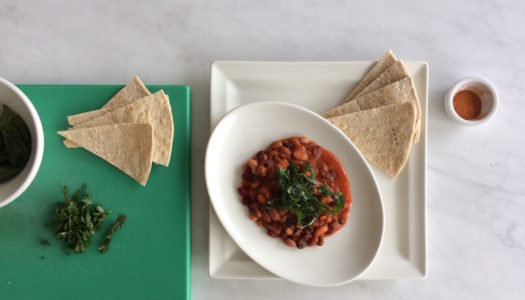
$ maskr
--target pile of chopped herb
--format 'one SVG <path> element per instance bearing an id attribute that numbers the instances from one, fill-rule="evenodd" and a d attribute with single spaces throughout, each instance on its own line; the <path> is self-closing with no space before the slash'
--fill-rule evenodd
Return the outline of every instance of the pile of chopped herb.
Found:
<path id="1" fill-rule="evenodd" d="M 261 208 L 266 210 L 274 208 L 291 210 L 295 211 L 296 219 L 296 223 L 299 228 L 303 228 L 309 226 L 318 218 L 322 215 L 333 215 L 338 213 L 345 205 L 345 199 L 342 192 L 333 193 L 327 185 L 317 183 L 315 179 L 315 175 L 313 170 L 309 164 L 305 164 L 304 171 L 297 166 L 292 164 L 286 169 L 279 168 L 279 174 L 278 185 L 281 192 L 280 197 L 271 200 Z M 334 200 L 333 208 L 327 205 L 322 203 L 321 199 L 327 196 L 331 196 Z"/>
<path id="2" fill-rule="evenodd" d="M 55 220 L 57 227 L 56 238 L 67 242 L 75 253 L 84 252 L 90 244 L 93 236 L 101 227 L 105 219 L 111 212 L 110 210 L 106 211 L 102 206 L 93 204 L 87 192 L 87 187 L 85 184 L 70 197 L 67 187 L 64 187 L 64 202 L 57 204 Z"/>
<path id="3" fill-rule="evenodd" d="M 29 130 L 27 126 L 19 115 L 17 114 L 6 105 L 3 105 L 3 111 L 0 117 L 0 182 L 5 181 L 17 175 L 25 166 L 29 158 L 31 150 L 31 138 Z"/>

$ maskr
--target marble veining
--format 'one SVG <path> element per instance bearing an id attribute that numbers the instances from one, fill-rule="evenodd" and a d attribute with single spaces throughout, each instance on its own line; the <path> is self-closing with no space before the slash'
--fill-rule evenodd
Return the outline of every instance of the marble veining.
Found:
<path id="1" fill-rule="evenodd" d="M 2 0 L 0 4 L 0 76 L 18 83 L 124 83 L 137 73 L 147 83 L 188 83 L 192 89 L 192 295 L 193 299 L 401 299 L 523 299 L 525 292 L 525 122 L 525 68 L 524 1 L 515 0 L 493 1 L 421 1 L 411 0 L 389 1 L 263 1 L 207 0 L 185 1 L 156 0 L 148 1 L 72 1 Z M 428 135 L 428 278 L 424 280 L 362 281 L 331 289 L 306 288 L 284 281 L 257 281 L 215 280 L 208 277 L 208 198 L 204 187 L 203 158 L 209 131 L 209 71 L 211 62 L 220 59 L 243 60 L 369 60 L 377 58 L 389 47 L 403 59 L 428 61 L 430 68 Z M 501 97 L 501 107 L 496 116 L 486 125 L 473 128 L 460 127 L 447 118 L 443 109 L 443 99 L 448 89 L 457 79 L 468 75 L 484 76 L 495 84 Z"/>

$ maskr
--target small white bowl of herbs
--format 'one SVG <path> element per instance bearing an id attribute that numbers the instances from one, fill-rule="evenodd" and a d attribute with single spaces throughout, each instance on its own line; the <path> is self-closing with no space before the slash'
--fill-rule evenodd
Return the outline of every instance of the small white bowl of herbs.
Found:
<path id="1" fill-rule="evenodd" d="M 12 202 L 27 189 L 35 177 L 41 164 L 44 146 L 44 138 L 42 125 L 37 112 L 31 102 L 23 92 L 10 82 L 0 77 L 0 208 Z"/>

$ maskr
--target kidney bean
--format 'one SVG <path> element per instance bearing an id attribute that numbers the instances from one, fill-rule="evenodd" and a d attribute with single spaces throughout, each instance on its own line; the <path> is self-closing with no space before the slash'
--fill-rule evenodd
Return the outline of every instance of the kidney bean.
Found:
<path id="1" fill-rule="evenodd" d="M 296 229 L 294 233 L 293 232 L 293 236 L 298 237 L 302 235 L 302 230 L 300 229 Z"/>
<path id="2" fill-rule="evenodd" d="M 251 202 L 249 206 L 252 210 L 259 210 L 260 208 L 260 207 L 259 203 L 255 202 Z"/>
<path id="3" fill-rule="evenodd" d="M 328 230 L 328 225 L 324 224 L 326 225 L 323 225 L 319 227 L 315 230 L 314 236 L 318 236 L 317 237 L 324 235 Z"/>
<path id="4" fill-rule="evenodd" d="M 306 247 L 307 243 L 305 239 L 304 238 L 300 238 L 296 243 L 296 247 L 300 249 L 302 249 L 302 248 Z"/>
<path id="5" fill-rule="evenodd" d="M 250 185 L 251 188 L 257 188 L 259 185 L 259 181 L 255 180 L 256 181 L 252 181 Z"/>
<path id="6" fill-rule="evenodd" d="M 279 148 L 279 155 L 282 157 L 287 159 L 290 158 L 291 154 L 291 152 L 290 148 L 286 147 L 283 147 Z"/>
<path id="7" fill-rule="evenodd" d="M 318 242 L 318 237 L 316 236 L 314 236 L 310 238 L 307 243 L 308 246 L 313 246 L 317 244 Z"/>
<path id="8" fill-rule="evenodd" d="M 263 151 L 259 151 L 258 153 L 257 151 L 256 157 L 258 162 L 262 162 L 266 160 L 267 158 L 267 154 Z"/>
<path id="9" fill-rule="evenodd" d="M 267 187 L 263 186 L 260 188 L 259 189 L 259 193 L 263 194 L 264 196 L 264 197 L 268 198 L 270 197 L 270 193 Z"/>
<path id="10" fill-rule="evenodd" d="M 243 182 L 246 181 L 251 181 L 254 177 L 254 176 L 251 171 L 251 168 L 250 171 L 244 172 L 242 176 Z"/>
<path id="11" fill-rule="evenodd" d="M 283 169 L 287 169 L 289 164 L 288 163 L 287 161 L 282 161 L 278 163 L 279 167 L 279 168 Z"/>
<path id="12" fill-rule="evenodd" d="M 337 221 L 339 220 L 335 220 L 331 223 L 330 224 L 330 230 L 329 232 L 331 233 L 335 232 L 341 228 L 343 226 Z"/>
<path id="13" fill-rule="evenodd" d="M 271 218 L 267 211 L 262 211 L 262 215 L 264 222 L 269 223 L 271 222 Z"/>
<path id="14" fill-rule="evenodd" d="M 324 243 L 324 237 L 322 236 L 321 235 L 318 239 L 317 245 L 320 246 L 322 246 Z"/>
<path id="15" fill-rule="evenodd" d="M 287 246 L 292 247 L 296 247 L 296 245 L 295 241 L 291 240 L 293 239 L 288 238 L 284 240 L 284 242 Z"/>
<path id="16" fill-rule="evenodd" d="M 327 205 L 333 202 L 334 201 L 332 197 L 333 196 L 328 195 L 324 197 L 321 200 L 322 203 L 326 205 Z"/>
<path id="17" fill-rule="evenodd" d="M 248 162 L 248 164 L 252 173 L 255 174 L 256 174 L 257 168 L 258 163 L 257 162 L 255 159 L 250 159 Z"/>
<path id="18" fill-rule="evenodd" d="M 259 193 L 257 196 L 257 201 L 261 204 L 265 204 L 267 203 L 267 199 L 265 198 L 263 194 Z"/>
<path id="19" fill-rule="evenodd" d="M 257 169 L 257 174 L 262 177 L 265 177 L 267 174 L 267 168 L 263 165 L 259 165 Z"/>
<path id="20" fill-rule="evenodd" d="M 318 159 L 320 157 L 321 153 L 321 148 L 317 145 L 315 145 L 315 146 L 311 148 L 312 158 L 314 159 Z"/>
<path id="21" fill-rule="evenodd" d="M 282 147 L 283 143 L 282 145 L 282 141 L 276 141 L 272 143 L 270 147 L 273 149 L 277 149 Z"/>
<path id="22" fill-rule="evenodd" d="M 267 233 L 268 235 L 272 237 L 277 237 L 280 236 L 273 231 L 269 229 L 268 228 Z"/>
<path id="23" fill-rule="evenodd" d="M 280 235 L 283 230 L 280 224 L 278 223 L 270 223 L 272 224 L 267 224 L 266 227 L 267 227 L 272 231 L 276 233 L 274 234 Z"/>
<path id="24" fill-rule="evenodd" d="M 272 220 L 276 222 L 279 221 L 280 217 L 280 216 L 276 209 L 271 209 L 270 211 L 269 209 L 269 214 Z"/>
<path id="25" fill-rule="evenodd" d="M 299 138 L 299 141 L 301 141 L 301 143 L 306 144 L 310 143 L 310 139 L 304 136 L 303 136 Z"/>
<path id="26" fill-rule="evenodd" d="M 308 241 L 312 236 L 312 234 L 308 232 L 304 232 L 303 236 L 302 237 L 306 240 Z"/>
<path id="27" fill-rule="evenodd" d="M 300 145 L 301 146 L 296 147 L 293 152 L 293 156 L 296 160 L 303 161 L 307 161 L 308 159 L 308 155 L 306 150 L 304 146 Z"/>
<path id="28" fill-rule="evenodd" d="M 247 189 L 243 187 L 239 187 L 237 190 L 240 195 L 244 197 L 248 196 L 249 194 L 249 193 L 248 189 Z"/>
<path id="29" fill-rule="evenodd" d="M 256 214 L 254 212 L 250 212 L 249 214 L 249 218 L 253 221 L 257 220 Z"/>
<path id="30" fill-rule="evenodd" d="M 292 227 L 288 227 L 285 229 L 286 235 L 287 235 L 289 236 L 293 234 L 293 229 Z"/>

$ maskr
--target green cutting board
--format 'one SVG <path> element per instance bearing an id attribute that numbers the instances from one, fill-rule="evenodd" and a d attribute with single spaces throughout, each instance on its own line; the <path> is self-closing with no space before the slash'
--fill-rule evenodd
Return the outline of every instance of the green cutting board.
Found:
<path id="1" fill-rule="evenodd" d="M 143 187 L 119 170 L 103 160 L 83 149 L 66 149 L 56 131 L 68 128 L 66 116 L 99 108 L 123 86 L 109 85 L 20 85 L 39 113 L 44 130 L 45 142 L 43 160 L 37 176 L 25 193 L 12 203 L 0 209 L 0 299 L 190 299 L 190 287 L 190 89 L 186 86 L 157 85 L 148 87 L 152 93 L 162 88 L 169 95 L 173 114 L 175 132 L 170 167 L 153 165 L 147 186 Z M 113 211 L 95 237 L 86 253 L 76 254 L 66 248 L 64 243 L 55 239 L 53 219 L 56 203 L 63 201 L 62 186 L 67 185 L 72 193 L 85 182 L 92 200 Z M 117 232 L 106 255 L 99 253 L 97 249 L 107 230 L 122 213 L 128 217 L 121 230 Z M 44 238 L 52 244 L 48 246 L 39 244 Z"/>

